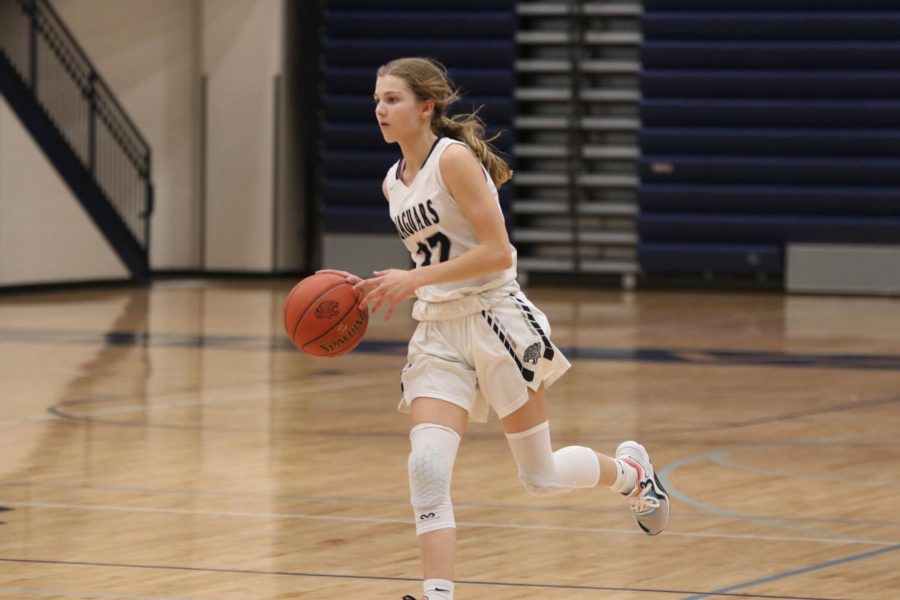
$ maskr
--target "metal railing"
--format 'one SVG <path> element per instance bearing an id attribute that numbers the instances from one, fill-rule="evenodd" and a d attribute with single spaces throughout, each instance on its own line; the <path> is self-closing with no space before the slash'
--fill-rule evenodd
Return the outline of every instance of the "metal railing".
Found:
<path id="1" fill-rule="evenodd" d="M 151 150 L 148 144 L 54 9 L 48 0 L 0 0 L 0 48 L 24 82 L 29 86 L 39 104 L 86 169 L 91 173 L 111 204 L 143 249 L 149 251 L 150 218 L 153 208 L 153 188 L 151 180 Z"/>

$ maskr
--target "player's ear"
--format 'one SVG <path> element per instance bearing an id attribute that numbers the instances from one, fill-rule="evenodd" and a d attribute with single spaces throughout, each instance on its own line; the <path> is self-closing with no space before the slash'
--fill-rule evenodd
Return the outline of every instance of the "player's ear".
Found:
<path id="1" fill-rule="evenodd" d="M 426 100 L 422 102 L 420 116 L 424 119 L 430 120 L 434 112 L 435 105 L 433 100 Z"/>

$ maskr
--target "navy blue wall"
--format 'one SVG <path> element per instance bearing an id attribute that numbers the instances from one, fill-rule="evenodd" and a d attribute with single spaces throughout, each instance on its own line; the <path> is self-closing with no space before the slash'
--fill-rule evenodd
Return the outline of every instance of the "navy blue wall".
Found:
<path id="1" fill-rule="evenodd" d="M 746 274 L 776 279 L 782 275 L 784 245 L 794 242 L 900 243 L 900 3 L 889 0 L 645 0 L 642 88 L 641 173 L 639 231 L 641 268 L 647 273 L 679 273 Z"/>
<path id="2" fill-rule="evenodd" d="M 374 3 L 367 0 L 328 0 L 324 2 L 319 175 L 319 211 L 324 232 L 355 233 L 394 232 L 380 184 L 387 170 L 400 156 L 399 147 L 385 143 L 375 122 L 373 98 L 376 68 L 393 59 L 406 56 L 425 56 L 441 61 L 464 94 L 454 111 L 470 112 L 482 104 L 486 105 L 480 116 L 488 123 L 488 134 L 501 130 L 508 132 L 494 144 L 502 151 L 511 152 L 512 136 L 516 16 L 514 0 L 384 0 Z M 506 202 L 513 186 L 504 186 L 502 199 Z"/>

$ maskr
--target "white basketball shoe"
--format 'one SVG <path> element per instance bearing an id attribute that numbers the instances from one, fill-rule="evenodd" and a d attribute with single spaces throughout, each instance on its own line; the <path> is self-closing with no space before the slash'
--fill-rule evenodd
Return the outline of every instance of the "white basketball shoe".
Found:
<path id="1" fill-rule="evenodd" d="M 663 531 L 667 524 L 670 512 L 670 506 L 669 497 L 655 473 L 647 451 L 642 445 L 634 441 L 627 441 L 620 444 L 616 450 L 615 457 L 628 463 L 638 471 L 638 479 L 634 490 L 627 496 L 633 516 L 638 526 L 646 533 L 651 536 L 656 535 Z"/>

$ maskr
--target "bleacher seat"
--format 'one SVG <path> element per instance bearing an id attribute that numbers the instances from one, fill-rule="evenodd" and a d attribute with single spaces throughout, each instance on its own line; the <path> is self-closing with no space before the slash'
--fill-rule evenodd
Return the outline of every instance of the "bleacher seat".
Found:
<path id="1" fill-rule="evenodd" d="M 385 233 L 394 231 L 381 190 L 382 179 L 387 169 L 401 157 L 398 146 L 385 144 L 374 118 L 373 94 L 377 67 L 393 59 L 405 56 L 423 56 L 438 59 L 444 64 L 464 95 L 451 112 L 471 112 L 482 105 L 486 106 L 479 114 L 489 125 L 487 135 L 505 132 L 494 144 L 501 152 L 511 153 L 513 145 L 514 70 L 516 17 L 514 0 L 434 0 L 424 4 L 417 0 L 383 0 L 374 12 L 372 3 L 365 0 L 327 0 L 324 4 L 322 50 L 322 79 L 319 166 L 319 210 L 324 233 Z M 501 204 L 507 209 L 511 191 L 504 188 L 501 192 Z"/>
<path id="2" fill-rule="evenodd" d="M 690 262 L 696 265 L 691 271 L 705 273 L 723 273 L 751 275 L 761 273 L 780 275 L 783 269 L 783 256 L 777 245 L 768 245 L 730 244 L 726 246 L 706 244 L 648 242 L 640 245 L 638 251 L 640 264 L 650 272 L 657 273 L 664 272 L 683 272 L 685 263 Z"/>
<path id="3" fill-rule="evenodd" d="M 653 127 L 645 125 L 640 134 L 643 153 L 648 156 L 671 155 L 706 155 L 713 159 L 724 156 L 747 157 L 788 156 L 799 158 L 823 156 L 844 157 L 849 161 L 856 157 L 900 157 L 900 129 L 844 128 L 845 129 L 770 127 Z"/>
<path id="4" fill-rule="evenodd" d="M 900 102 L 888 100 L 852 100 L 782 99 L 778 100 L 742 99 L 681 98 L 677 99 L 654 98 L 645 100 L 642 107 L 643 125 L 656 131 L 666 127 L 719 127 L 737 124 L 745 128 L 838 128 L 842 129 L 875 128 L 888 128 L 900 130 Z"/>
<path id="5" fill-rule="evenodd" d="M 785 245 L 796 242 L 900 243 L 900 42 L 900 4 L 888 0 L 645 0 L 643 14 L 641 144 L 638 227 L 641 268 L 648 273 L 752 274 L 760 277 L 781 276 Z"/>
<path id="6" fill-rule="evenodd" d="M 641 185 L 639 192 L 639 202 L 645 214 L 664 213 L 722 213 L 820 215 L 845 215 L 851 206 L 853 214 L 863 216 L 900 216 L 900 186 L 859 188 L 855 186 L 818 186 L 714 184 L 654 184 Z"/>

